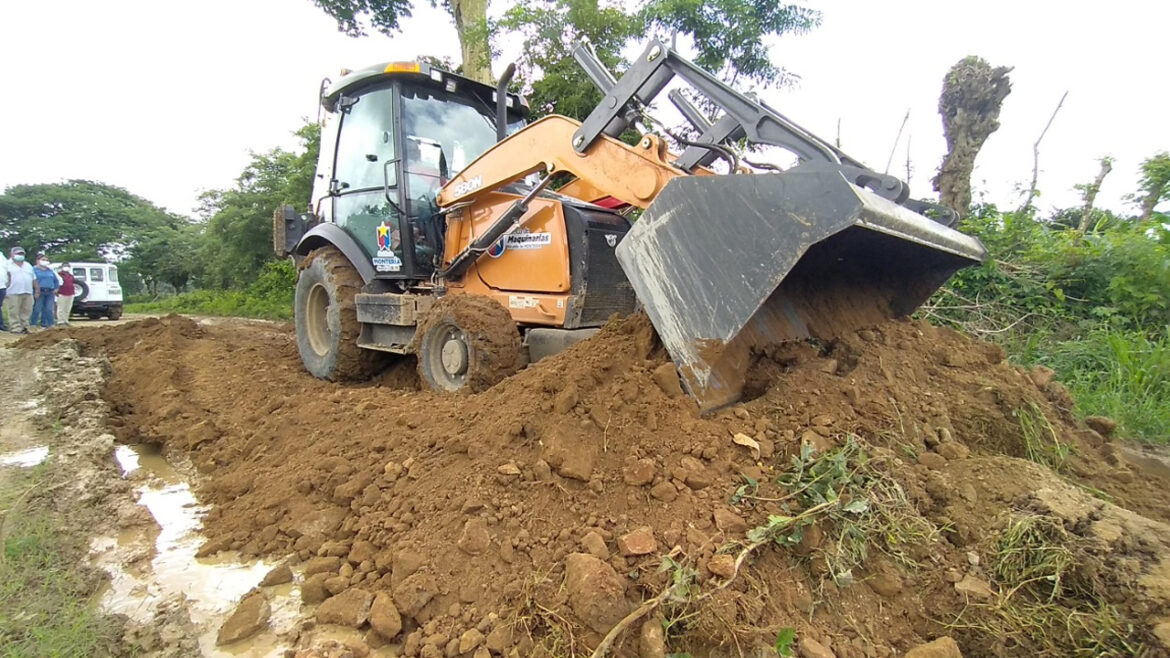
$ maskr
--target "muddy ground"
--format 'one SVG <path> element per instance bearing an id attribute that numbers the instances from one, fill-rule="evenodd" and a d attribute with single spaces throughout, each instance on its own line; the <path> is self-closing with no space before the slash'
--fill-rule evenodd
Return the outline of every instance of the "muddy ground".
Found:
<path id="1" fill-rule="evenodd" d="M 100 539 L 93 553 L 143 550 L 135 536 L 149 491 L 190 483 L 198 502 L 180 541 L 165 540 L 167 523 L 137 559 L 94 560 L 116 574 L 131 571 L 150 616 L 128 615 L 126 641 L 147 655 L 251 654 L 454 656 L 588 656 L 609 634 L 619 655 L 777 655 L 776 640 L 792 635 L 798 656 L 871 656 L 1170 655 L 1170 480 L 1163 455 L 1131 446 L 1102 418 L 1087 427 L 1075 418 L 1067 391 L 1043 369 L 1026 371 L 1005 361 L 1002 350 L 947 330 L 912 321 L 892 321 L 831 342 L 777 346 L 756 358 L 747 403 L 699 418 L 644 318 L 615 321 L 600 334 L 477 395 L 449 396 L 419 391 L 412 361 L 402 360 L 368 383 L 340 385 L 314 380 L 301 368 L 290 326 L 268 323 L 202 322 L 174 316 L 123 325 L 60 329 L 26 338 L 18 347 L 39 359 L 69 351 L 103 382 L 80 427 L 92 435 L 93 470 L 111 492 L 86 498 L 98 512 L 87 526 Z M 227 564 L 235 588 L 206 596 L 168 584 L 167 563 L 202 564 Z M 118 469 L 114 444 L 146 454 L 166 457 L 149 469 Z M 157 558 L 201 541 L 179 560 Z"/>

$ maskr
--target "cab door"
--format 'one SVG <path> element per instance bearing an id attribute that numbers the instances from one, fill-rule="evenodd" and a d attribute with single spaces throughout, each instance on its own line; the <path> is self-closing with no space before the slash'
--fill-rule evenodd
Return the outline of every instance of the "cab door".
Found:
<path id="1" fill-rule="evenodd" d="M 333 195 L 333 221 L 356 240 L 380 277 L 401 278 L 408 275 L 402 243 L 403 219 L 398 210 L 401 206 L 398 181 L 400 160 L 396 121 L 397 90 L 395 85 L 387 84 L 365 89 L 339 100 L 338 106 L 341 117 L 331 189 Z M 387 189 L 394 203 L 387 199 Z"/>

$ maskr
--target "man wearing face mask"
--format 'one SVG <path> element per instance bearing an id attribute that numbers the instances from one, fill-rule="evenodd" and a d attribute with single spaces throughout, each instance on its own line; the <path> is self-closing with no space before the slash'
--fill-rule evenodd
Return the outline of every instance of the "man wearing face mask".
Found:
<path id="1" fill-rule="evenodd" d="M 59 279 L 57 275 L 50 267 L 50 262 L 44 254 L 38 254 L 37 262 L 34 272 L 36 280 L 35 298 L 30 325 L 34 327 L 49 328 L 55 325 L 54 318 L 56 306 L 55 294 L 59 286 Z"/>
<path id="2" fill-rule="evenodd" d="M 29 319 L 33 309 L 34 297 L 38 287 L 36 275 L 32 266 L 25 261 L 25 251 L 20 247 L 13 247 L 10 252 L 11 260 L 8 266 L 9 284 L 5 301 L 8 308 L 9 322 L 13 333 L 29 333 Z"/>

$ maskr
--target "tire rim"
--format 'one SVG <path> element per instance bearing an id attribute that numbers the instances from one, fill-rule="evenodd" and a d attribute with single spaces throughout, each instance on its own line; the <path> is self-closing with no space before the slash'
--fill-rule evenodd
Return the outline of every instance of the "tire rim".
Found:
<path id="1" fill-rule="evenodd" d="M 322 356 L 328 354 L 332 341 L 332 336 L 328 326 L 327 316 L 329 304 L 329 293 L 322 284 L 316 284 L 309 291 L 306 302 L 306 331 L 310 346 L 317 355 Z"/>
<path id="2" fill-rule="evenodd" d="M 429 369 L 436 384 L 444 390 L 453 392 L 461 390 L 466 384 L 470 361 L 470 353 L 466 334 L 458 327 L 449 324 L 441 331 L 435 333 L 432 338 L 429 363 Z"/>

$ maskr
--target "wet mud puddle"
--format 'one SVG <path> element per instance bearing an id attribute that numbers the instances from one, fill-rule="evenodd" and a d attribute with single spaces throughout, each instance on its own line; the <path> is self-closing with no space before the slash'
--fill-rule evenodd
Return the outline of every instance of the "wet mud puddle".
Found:
<path id="1" fill-rule="evenodd" d="M 207 508 L 200 505 L 183 476 L 148 446 L 118 446 L 114 454 L 124 477 L 140 484 L 134 488 L 138 503 L 149 511 L 159 527 L 132 527 L 115 537 L 96 537 L 90 545 L 96 562 L 111 575 L 109 587 L 100 600 L 104 610 L 125 615 L 144 626 L 157 622 L 155 613 L 174 602 L 186 612 L 198 638 L 200 653 L 205 656 L 280 656 L 289 645 L 279 638 L 291 632 L 299 616 L 299 593 L 291 583 L 272 589 L 270 629 L 228 646 L 216 647 L 216 637 L 221 624 L 229 617 L 243 596 L 255 587 L 275 563 L 258 560 L 242 561 L 231 551 L 209 558 L 195 558 L 204 538 L 200 535 L 201 519 Z"/>

